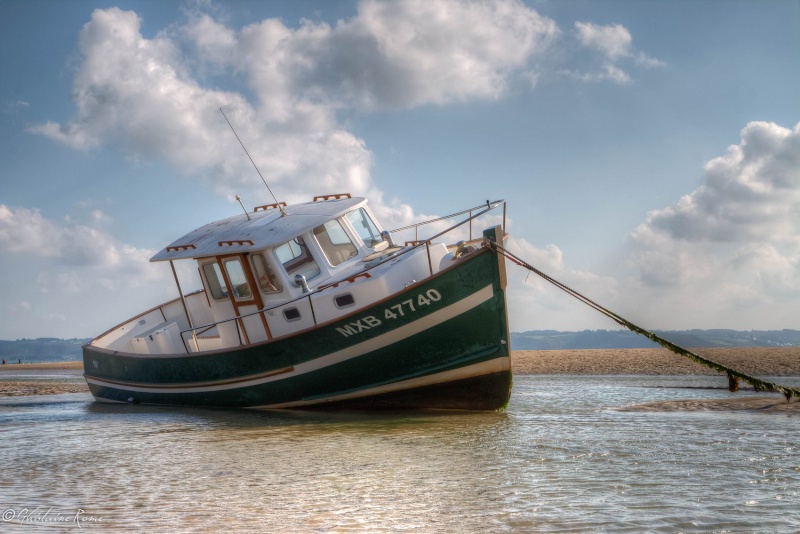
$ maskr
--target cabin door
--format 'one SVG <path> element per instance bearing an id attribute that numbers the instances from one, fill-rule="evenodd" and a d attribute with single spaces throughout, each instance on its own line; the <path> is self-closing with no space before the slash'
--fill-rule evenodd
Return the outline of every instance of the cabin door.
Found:
<path id="1" fill-rule="evenodd" d="M 236 321 L 242 336 L 242 341 L 246 344 L 267 340 L 271 337 L 264 313 L 253 313 L 263 309 L 263 303 L 247 255 L 243 254 L 233 254 L 216 257 L 229 290 L 229 296 L 236 316 L 241 317 Z"/>

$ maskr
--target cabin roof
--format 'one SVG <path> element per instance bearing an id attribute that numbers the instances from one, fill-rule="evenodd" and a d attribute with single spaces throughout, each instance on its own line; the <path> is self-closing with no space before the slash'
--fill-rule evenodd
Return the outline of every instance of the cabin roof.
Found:
<path id="1" fill-rule="evenodd" d="M 330 220 L 338 217 L 366 203 L 365 199 L 361 197 L 341 198 L 290 205 L 284 208 L 286 216 L 282 216 L 280 210 L 276 207 L 249 213 L 249 219 L 243 214 L 210 223 L 196 229 L 173 242 L 151 258 L 151 262 L 206 257 L 259 250 L 282 244 L 299 235 Z"/>

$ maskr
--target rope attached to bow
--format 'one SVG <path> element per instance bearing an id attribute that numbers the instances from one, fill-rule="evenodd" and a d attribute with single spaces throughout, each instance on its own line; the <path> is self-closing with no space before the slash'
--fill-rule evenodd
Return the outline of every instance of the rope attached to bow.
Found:
<path id="1" fill-rule="evenodd" d="M 738 383 L 739 379 L 751 384 L 756 391 L 760 391 L 782 393 L 789 403 L 793 397 L 800 398 L 800 390 L 780 385 L 754 377 L 703 357 L 660 337 L 652 332 L 638 326 L 595 302 L 532 266 L 497 243 L 491 241 L 490 246 L 499 254 L 516 264 L 539 276 L 573 297 L 615 321 L 620 325 L 638 334 L 646 337 L 652 341 L 673 352 L 716 371 L 727 374 L 729 381 L 729 390 L 734 391 L 738 390 Z"/>

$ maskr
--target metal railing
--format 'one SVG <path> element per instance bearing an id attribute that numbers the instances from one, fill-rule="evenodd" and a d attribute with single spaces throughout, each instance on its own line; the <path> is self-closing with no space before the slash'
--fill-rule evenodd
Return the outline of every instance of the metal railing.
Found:
<path id="1" fill-rule="evenodd" d="M 506 204 L 504 199 L 491 202 L 487 199 L 486 203 L 448 215 L 398 228 L 390 231 L 391 234 L 411 229 L 415 229 L 415 237 L 414 241 L 419 241 L 418 234 L 418 229 L 423 226 L 452 218 L 465 214 L 469 214 L 468 220 L 470 224 L 469 229 L 470 240 L 472 240 L 472 220 L 502 204 L 503 206 L 503 221 L 502 228 L 504 233 L 506 226 Z M 473 212 L 479 209 L 485 210 L 473 217 Z M 463 222 L 445 231 L 448 232 L 462 224 Z"/>

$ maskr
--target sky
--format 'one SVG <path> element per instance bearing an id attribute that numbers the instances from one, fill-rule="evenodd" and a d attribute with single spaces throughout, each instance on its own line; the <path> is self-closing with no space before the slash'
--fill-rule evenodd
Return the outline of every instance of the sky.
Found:
<path id="1" fill-rule="evenodd" d="M 508 200 L 508 248 L 542 271 L 640 326 L 655 329 L 780 329 L 800 326 L 800 0 L 616 0 L 178 1 L 0 0 L 0 339 L 95 336 L 134 315 L 178 295 L 168 264 L 148 262 L 158 250 L 198 226 L 241 212 L 235 194 L 249 207 L 273 202 L 218 109 L 223 108 L 279 200 L 308 201 L 313 195 L 344 192 L 367 197 L 384 228 L 393 228 L 501 198 Z M 617 329 L 618 325 L 519 267 L 509 267 L 508 301 L 511 331 Z M 181 265 L 185 293 L 193 289 L 193 266 Z"/>

